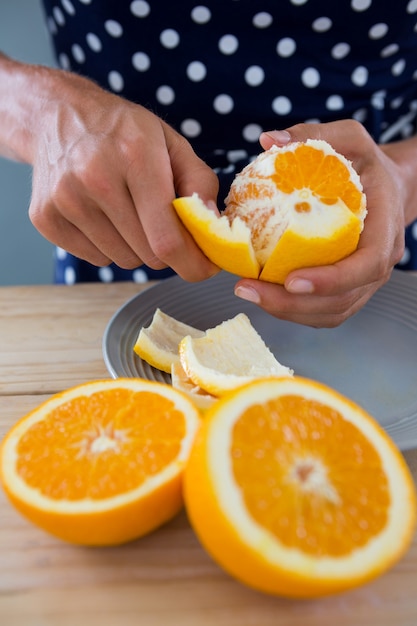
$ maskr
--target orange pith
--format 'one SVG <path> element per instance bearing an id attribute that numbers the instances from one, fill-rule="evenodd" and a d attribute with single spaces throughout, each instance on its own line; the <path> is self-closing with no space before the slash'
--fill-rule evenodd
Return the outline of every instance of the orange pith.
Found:
<path id="1" fill-rule="evenodd" d="M 244 412 L 234 426 L 231 447 L 234 478 L 242 491 L 247 509 L 256 521 L 275 536 L 283 545 L 300 549 L 305 553 L 317 556 L 342 556 L 351 552 L 353 540 L 356 547 L 366 544 L 372 536 L 377 535 L 386 524 L 389 501 L 389 491 L 381 460 L 365 437 L 350 423 L 344 420 L 339 413 L 316 401 L 306 401 L 300 397 L 288 395 L 251 408 Z M 338 441 L 330 445 L 327 433 L 337 428 Z M 341 447 L 349 462 L 349 469 L 340 463 Z M 308 428 L 296 418 L 302 412 L 308 417 Z M 330 525 L 337 530 L 337 534 L 328 532 Z M 349 482 L 346 486 L 347 468 L 349 472 Z M 299 513 L 294 521 L 295 507 Z M 280 415 L 277 429 L 276 415 Z M 250 454 L 254 447 L 257 455 Z M 370 520 L 370 508 L 373 515 Z"/>
<path id="2" fill-rule="evenodd" d="M 102 499 L 124 493 L 141 485 L 150 476 L 159 472 L 177 456 L 182 438 L 185 432 L 185 421 L 183 415 L 175 409 L 171 401 L 149 392 L 135 392 L 124 389 L 115 389 L 77 398 L 51 411 L 48 418 L 31 426 L 19 442 L 17 449 L 18 456 L 17 471 L 26 483 L 48 497 L 57 500 Z M 145 422 L 140 419 L 142 411 L 153 413 L 153 421 Z"/>

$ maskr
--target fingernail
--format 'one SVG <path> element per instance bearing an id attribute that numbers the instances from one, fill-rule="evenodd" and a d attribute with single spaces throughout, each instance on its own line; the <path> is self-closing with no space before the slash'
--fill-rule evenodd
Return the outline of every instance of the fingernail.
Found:
<path id="1" fill-rule="evenodd" d="M 291 136 L 288 131 L 284 130 L 275 130 L 273 131 L 268 131 L 263 134 L 267 135 L 270 138 L 276 143 L 281 144 L 286 144 L 290 142 L 291 138 Z"/>
<path id="2" fill-rule="evenodd" d="M 308 280 L 299 278 L 294 278 L 296 279 L 291 280 L 287 286 L 286 284 L 286 290 L 291 293 L 298 294 L 306 294 L 313 293 L 314 289 L 314 286 L 312 282 Z"/>
<path id="3" fill-rule="evenodd" d="M 260 297 L 257 291 L 254 289 L 247 287 L 237 286 L 234 292 L 236 296 L 242 299 L 258 304 L 260 303 Z"/>

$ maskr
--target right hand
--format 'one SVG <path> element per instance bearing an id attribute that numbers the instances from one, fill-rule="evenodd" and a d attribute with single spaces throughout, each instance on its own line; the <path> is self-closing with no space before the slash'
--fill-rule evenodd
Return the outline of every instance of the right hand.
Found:
<path id="1" fill-rule="evenodd" d="M 29 134 L 31 138 L 31 160 L 33 167 L 33 188 L 29 213 L 33 224 L 47 239 L 76 256 L 96 265 L 105 265 L 113 261 L 122 268 L 132 269 L 144 263 L 155 269 L 170 267 L 187 281 L 198 281 L 217 273 L 218 268 L 208 260 L 182 225 L 171 204 L 176 195 L 190 195 L 195 191 L 206 201 L 217 199 L 218 181 L 212 170 L 198 157 L 185 139 L 150 111 L 102 89 L 89 80 L 67 72 L 43 68 L 36 90 L 42 96 L 40 106 L 35 110 Z"/>

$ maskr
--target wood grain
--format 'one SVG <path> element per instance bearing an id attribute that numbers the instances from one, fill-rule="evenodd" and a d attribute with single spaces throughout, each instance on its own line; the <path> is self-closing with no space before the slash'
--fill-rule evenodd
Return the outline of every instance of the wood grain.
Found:
<path id="1" fill-rule="evenodd" d="M 291 601 L 267 596 L 250 590 L 231 578 L 216 565 L 200 546 L 183 512 L 168 524 L 141 540 L 122 546 L 106 549 L 83 548 L 60 542 L 30 524 L 13 509 L 0 489 L 0 625 L 6 626 L 251 626 L 415 626 L 417 622 L 417 537 L 407 554 L 390 572 L 372 583 L 352 592 L 314 601 Z M 109 319 L 118 308 L 141 289 L 137 284 L 120 283 L 111 285 L 75 285 L 71 287 L 52 286 L 0 288 L 0 439 L 15 422 L 51 394 L 83 381 L 108 376 L 101 354 L 102 335 Z M 404 455 L 417 479 L 417 451 L 411 450 Z"/>

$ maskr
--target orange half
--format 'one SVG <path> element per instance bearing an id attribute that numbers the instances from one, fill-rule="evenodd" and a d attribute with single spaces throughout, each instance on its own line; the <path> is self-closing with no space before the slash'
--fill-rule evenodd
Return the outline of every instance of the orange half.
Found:
<path id="1" fill-rule="evenodd" d="M 185 501 L 190 521 L 202 544 L 220 566 L 241 582 L 266 593 L 301 598 L 317 597 L 344 591 L 366 583 L 385 572 L 397 562 L 410 546 L 416 525 L 416 494 L 412 476 L 399 450 L 375 420 L 360 407 L 337 392 L 317 382 L 294 376 L 290 378 L 274 378 L 258 379 L 224 396 L 209 409 L 194 442 L 185 474 Z"/>
<path id="2" fill-rule="evenodd" d="M 18 422 L 5 437 L 0 448 L 0 476 L 3 489 L 13 505 L 32 522 L 48 532 L 66 541 L 87 545 L 111 545 L 133 540 L 155 529 L 176 515 L 183 506 L 182 476 L 192 442 L 200 423 L 198 411 L 185 395 L 165 384 L 142 380 L 124 378 L 86 383 L 55 395 Z"/>

